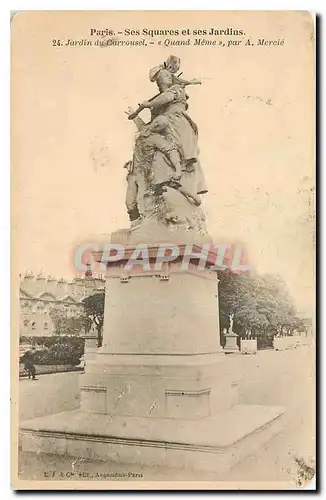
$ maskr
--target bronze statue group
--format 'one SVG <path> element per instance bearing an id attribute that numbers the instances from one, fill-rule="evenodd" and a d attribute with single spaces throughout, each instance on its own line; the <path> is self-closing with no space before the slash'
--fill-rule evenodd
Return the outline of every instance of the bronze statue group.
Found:
<path id="1" fill-rule="evenodd" d="M 152 217 L 159 218 L 166 224 L 192 224 L 195 219 L 198 223 L 198 210 L 201 204 L 201 194 L 207 193 L 207 188 L 199 159 L 198 136 L 198 130 L 197 126 L 188 114 L 188 96 L 185 89 L 188 85 L 200 85 L 200 80 L 185 80 L 176 74 L 180 68 L 180 59 L 171 55 L 164 64 L 151 68 L 149 75 L 150 81 L 156 83 L 159 93 L 149 100 L 141 103 L 135 111 L 129 107 L 126 113 L 129 120 L 133 120 L 137 129 L 137 136 L 135 141 L 133 159 L 125 164 L 127 171 L 127 187 L 126 204 L 131 226 L 139 225 L 145 218 Z M 147 124 L 139 115 L 143 109 L 150 109 L 151 119 Z M 160 218 L 159 201 L 164 197 L 164 208 Z M 176 191 L 179 198 L 173 196 Z M 204 219 L 201 212 L 199 219 Z M 183 212 L 181 206 L 184 205 Z"/>

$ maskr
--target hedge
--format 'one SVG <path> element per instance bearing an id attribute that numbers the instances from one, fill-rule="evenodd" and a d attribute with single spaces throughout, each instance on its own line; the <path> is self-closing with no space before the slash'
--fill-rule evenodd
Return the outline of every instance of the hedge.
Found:
<path id="1" fill-rule="evenodd" d="M 84 339 L 77 337 L 21 337 L 21 343 L 27 343 L 31 344 L 31 350 L 24 354 L 20 361 L 23 363 L 26 359 L 30 360 L 33 364 L 44 365 L 79 365 L 81 356 L 84 354 Z M 33 352 L 32 347 L 34 344 L 37 349 Z M 44 348 L 37 348 L 38 345 Z"/>

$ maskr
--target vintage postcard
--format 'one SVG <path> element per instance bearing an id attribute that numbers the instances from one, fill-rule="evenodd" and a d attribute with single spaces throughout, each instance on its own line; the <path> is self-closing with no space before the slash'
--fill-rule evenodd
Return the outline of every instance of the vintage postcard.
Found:
<path id="1" fill-rule="evenodd" d="M 12 485 L 16 489 L 142 490 L 197 489 L 288 490 L 308 487 L 316 480 L 315 253 L 315 15 L 304 11 L 123 11 L 24 11 L 11 13 L 12 124 Z"/>

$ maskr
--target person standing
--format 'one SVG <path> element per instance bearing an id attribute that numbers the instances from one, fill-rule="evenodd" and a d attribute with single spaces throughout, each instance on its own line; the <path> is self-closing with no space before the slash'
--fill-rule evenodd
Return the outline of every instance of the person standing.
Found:
<path id="1" fill-rule="evenodd" d="M 21 359 L 21 361 L 24 365 L 24 367 L 28 374 L 28 379 L 32 378 L 32 380 L 36 380 L 36 371 L 33 361 L 32 355 L 30 351 L 29 351 L 25 353 Z"/>

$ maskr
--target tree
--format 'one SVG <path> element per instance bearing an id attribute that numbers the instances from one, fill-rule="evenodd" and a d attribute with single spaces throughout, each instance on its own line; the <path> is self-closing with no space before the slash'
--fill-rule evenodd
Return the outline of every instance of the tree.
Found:
<path id="1" fill-rule="evenodd" d="M 256 309 L 253 305 L 254 283 L 249 273 L 239 274 L 234 273 L 228 269 L 219 274 L 219 297 L 220 321 L 222 328 L 228 328 L 229 324 L 229 315 L 233 313 L 235 315 L 234 320 L 234 326 L 235 330 L 245 332 L 250 329 L 255 322 L 251 316 L 252 311 Z"/>
<path id="2" fill-rule="evenodd" d="M 285 329 L 287 334 L 292 334 L 295 328 L 300 328 L 302 323 L 296 315 L 295 308 L 285 283 L 280 276 L 268 274 L 261 276 L 248 273 L 236 274 L 229 270 L 225 270 L 219 274 L 220 284 L 219 283 L 220 322 L 222 327 L 227 328 L 229 324 L 229 314 L 234 313 L 234 323 L 236 332 L 245 337 L 255 337 L 260 335 L 269 336 L 276 334 L 281 335 Z"/>
<path id="3" fill-rule="evenodd" d="M 102 333 L 104 318 L 104 306 L 105 292 L 98 292 L 93 295 L 87 297 L 82 301 L 84 306 L 85 316 L 93 323 L 94 323 L 97 330 L 98 342 L 98 347 L 102 347 Z"/>
<path id="4" fill-rule="evenodd" d="M 63 309 L 52 309 L 50 313 L 51 318 L 53 322 L 54 328 L 54 334 L 58 336 L 79 336 L 85 333 L 89 328 L 89 321 L 84 314 L 79 314 L 78 316 L 68 317 Z"/>

